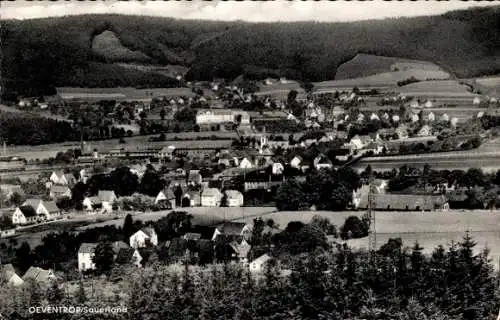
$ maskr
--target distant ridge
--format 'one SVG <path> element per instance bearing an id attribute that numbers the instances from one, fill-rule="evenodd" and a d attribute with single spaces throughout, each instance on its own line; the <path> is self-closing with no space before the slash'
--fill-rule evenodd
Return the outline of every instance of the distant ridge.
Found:
<path id="1" fill-rule="evenodd" d="M 113 15 L 86 15 L 30 20 L 4 20 L 0 29 L 4 58 L 2 62 L 2 80 L 6 89 L 26 94 L 53 91 L 54 86 L 108 87 L 121 86 L 140 86 L 163 87 L 178 85 L 169 76 L 148 71 L 146 67 L 140 74 L 115 63 L 149 63 L 156 66 L 177 65 L 189 69 L 186 75 L 187 80 L 209 80 L 215 77 L 232 79 L 251 70 L 253 78 L 264 78 L 270 74 L 305 81 L 321 81 L 368 75 L 353 68 L 347 71 L 350 61 L 361 53 L 407 60 L 428 61 L 429 65 L 434 64 L 457 78 L 468 78 L 500 73 L 500 43 L 497 38 L 500 27 L 500 13 L 497 7 L 456 11 L 437 16 L 366 21 L 347 23 L 321 23 L 305 22 L 283 23 L 260 23 L 178 20 L 167 18 Z M 380 72 L 377 65 L 370 65 L 371 72 Z M 385 63 L 376 62 L 386 69 Z"/>

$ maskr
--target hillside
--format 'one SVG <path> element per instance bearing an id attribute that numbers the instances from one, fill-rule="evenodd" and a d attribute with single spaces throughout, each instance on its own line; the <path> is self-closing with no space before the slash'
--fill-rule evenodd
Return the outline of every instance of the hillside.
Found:
<path id="1" fill-rule="evenodd" d="M 397 58 L 402 68 L 408 60 L 429 61 L 457 77 L 465 78 L 498 73 L 500 68 L 498 33 L 500 29 L 500 14 L 497 6 L 492 8 L 458 11 L 439 16 L 391 19 L 346 23 L 319 23 L 307 22 L 285 23 L 256 23 L 177 20 L 169 18 L 111 15 L 87 15 L 28 20 L 2 20 L 1 32 L 3 55 L 2 66 L 4 87 L 23 92 L 51 91 L 53 86 L 136 86 L 136 77 L 129 74 L 123 77 L 122 72 L 136 71 L 116 64 L 123 63 L 151 64 L 157 66 L 175 65 L 190 68 L 186 76 L 188 80 L 200 80 L 221 77 L 233 79 L 244 72 L 256 78 L 270 75 L 317 82 L 335 79 L 339 68 L 360 53 Z M 164 74 L 142 69 L 141 85 L 158 86 L 176 85 Z M 394 63 L 389 61 L 367 68 L 374 72 L 388 72 Z M 340 68 L 338 78 L 345 78 L 348 73 L 355 76 L 368 76 L 362 73 L 354 74 L 356 67 L 347 72 L 346 65 Z"/>
<path id="2" fill-rule="evenodd" d="M 364 77 L 381 73 L 416 70 L 435 71 L 442 71 L 440 67 L 430 62 L 390 57 L 379 56 L 367 54 L 357 54 L 354 58 L 340 65 L 335 76 L 335 80 L 340 80 Z"/>

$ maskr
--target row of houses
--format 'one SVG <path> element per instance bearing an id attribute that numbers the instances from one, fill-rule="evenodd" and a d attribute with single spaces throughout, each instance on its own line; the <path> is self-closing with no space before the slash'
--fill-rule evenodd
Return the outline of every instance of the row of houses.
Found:
<path id="1" fill-rule="evenodd" d="M 218 250 L 218 246 L 224 246 L 223 251 L 229 254 L 231 260 L 238 261 L 247 264 L 251 246 L 248 241 L 252 231 L 251 226 L 244 223 L 226 222 L 214 227 L 197 227 L 191 232 L 185 234 L 179 238 L 175 238 L 162 244 L 159 244 L 158 237 L 154 228 L 149 227 L 140 229 L 129 237 L 129 244 L 119 241 L 112 243 L 115 261 L 120 260 L 141 267 L 143 259 L 141 253 L 141 249 L 154 248 L 161 245 L 170 252 L 176 252 L 179 258 L 192 254 L 195 256 L 201 253 L 199 251 L 208 251 L 209 256 L 213 256 L 214 252 Z M 78 252 L 78 268 L 80 272 L 83 272 L 97 269 L 93 260 L 98 243 L 82 243 Z M 250 270 L 253 272 L 261 272 L 269 259 L 267 255 L 260 257 L 249 263 Z M 270 227 L 266 227 L 262 233 L 271 233 Z"/>
<path id="2" fill-rule="evenodd" d="M 56 279 L 56 275 L 52 269 L 43 269 L 39 267 L 30 267 L 21 277 L 19 272 L 16 270 L 12 264 L 6 264 L 4 265 L 0 265 L 0 275 L 7 284 L 13 286 L 20 286 L 27 282 L 33 281 L 37 283 L 42 285 L 46 285 Z"/>

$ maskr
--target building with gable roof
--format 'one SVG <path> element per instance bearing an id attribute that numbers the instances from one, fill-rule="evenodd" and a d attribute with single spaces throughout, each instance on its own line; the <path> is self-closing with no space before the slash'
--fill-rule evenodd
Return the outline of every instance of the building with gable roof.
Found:
<path id="1" fill-rule="evenodd" d="M 131 236 L 130 237 L 129 241 L 130 243 L 130 247 L 134 248 L 134 249 L 147 247 L 150 246 L 157 246 L 158 244 L 158 238 L 156 232 L 153 228 L 149 227 L 145 227 L 135 233 Z"/>
<path id="2" fill-rule="evenodd" d="M 221 205 L 221 201 L 223 196 L 219 189 L 215 188 L 208 188 L 204 189 L 201 195 L 201 204 L 202 206 L 211 207 L 218 207 Z"/>

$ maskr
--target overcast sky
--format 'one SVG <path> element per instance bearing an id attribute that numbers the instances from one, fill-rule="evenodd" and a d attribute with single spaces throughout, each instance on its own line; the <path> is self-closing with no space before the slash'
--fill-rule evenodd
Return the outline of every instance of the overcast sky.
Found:
<path id="1" fill-rule="evenodd" d="M 391 17 L 433 15 L 443 13 L 450 10 L 463 9 L 473 6 L 491 6 L 494 2 L 483 1 L 477 2 L 455 0 L 445 1 L 418 1 L 414 2 L 406 1 L 401 2 L 395 1 L 386 2 L 381 0 L 364 1 L 331 1 L 312 2 L 277 0 L 269 2 L 253 1 L 236 2 L 232 1 L 218 1 L 210 2 L 194 1 L 190 2 L 180 1 L 135 1 L 125 2 L 109 1 L 81 2 L 77 1 L 61 2 L 36 1 L 30 2 L 17 0 L 19 1 L 0 1 L 0 7 L 1 19 L 22 19 L 95 13 L 113 13 L 170 17 L 186 19 L 235 20 L 242 20 L 254 22 L 279 21 L 301 21 L 305 20 L 328 21 L 346 21 L 376 19 Z"/>

